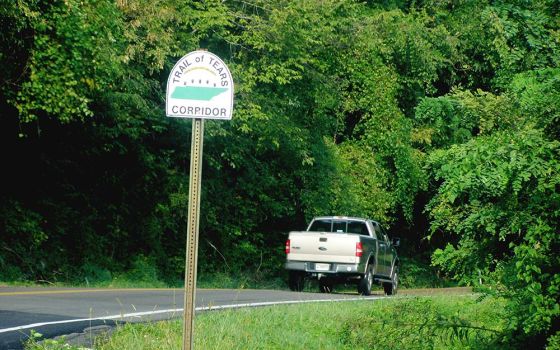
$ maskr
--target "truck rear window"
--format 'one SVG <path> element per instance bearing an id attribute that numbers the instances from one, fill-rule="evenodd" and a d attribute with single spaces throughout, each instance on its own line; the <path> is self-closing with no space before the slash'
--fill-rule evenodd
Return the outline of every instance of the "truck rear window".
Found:
<path id="1" fill-rule="evenodd" d="M 309 230 L 309 231 L 320 232 L 331 232 L 332 222 L 332 220 L 314 220 Z"/>
<path id="2" fill-rule="evenodd" d="M 338 220 L 320 219 L 312 222 L 311 226 L 310 226 L 308 231 L 321 232 L 328 232 L 349 233 L 363 235 L 368 235 L 368 231 L 365 222 L 360 221 L 342 220 Z"/>
<path id="3" fill-rule="evenodd" d="M 349 221 L 348 223 L 347 230 L 348 233 L 351 233 L 363 235 L 368 235 L 368 231 L 366 226 L 364 222 L 353 221 Z"/>

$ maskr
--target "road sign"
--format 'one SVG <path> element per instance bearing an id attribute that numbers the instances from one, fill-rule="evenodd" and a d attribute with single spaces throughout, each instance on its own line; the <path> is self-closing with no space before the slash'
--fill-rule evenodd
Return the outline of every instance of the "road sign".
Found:
<path id="1" fill-rule="evenodd" d="M 184 320 L 183 339 L 183 350 L 194 349 L 194 323 L 197 265 L 201 188 L 204 123 L 204 119 L 219 119 L 230 120 L 233 112 L 233 81 L 229 70 L 222 60 L 208 51 L 198 50 L 183 56 L 175 65 L 168 78 L 166 94 L 166 116 L 171 117 L 177 117 L 194 118 L 192 125 L 191 156 L 189 184 L 189 196 L 185 272 Z"/>
<path id="2" fill-rule="evenodd" d="M 175 117 L 230 120 L 232 116 L 234 84 L 230 71 L 224 62 L 217 56 L 207 51 L 198 50 L 185 55 L 175 64 L 168 78 L 166 96 L 166 116 Z"/>

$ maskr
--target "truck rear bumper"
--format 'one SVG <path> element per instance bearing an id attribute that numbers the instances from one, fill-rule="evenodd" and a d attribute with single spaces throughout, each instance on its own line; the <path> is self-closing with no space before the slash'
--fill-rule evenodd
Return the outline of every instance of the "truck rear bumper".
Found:
<path id="1" fill-rule="evenodd" d="M 291 270 L 302 271 L 309 273 L 326 274 L 361 274 L 365 272 L 365 267 L 360 264 L 329 263 L 310 262 L 294 261 L 287 261 L 285 264 L 285 269 Z"/>

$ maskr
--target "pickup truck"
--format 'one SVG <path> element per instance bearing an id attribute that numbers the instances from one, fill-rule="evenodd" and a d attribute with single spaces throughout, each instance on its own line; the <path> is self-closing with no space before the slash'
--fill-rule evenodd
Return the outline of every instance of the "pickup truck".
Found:
<path id="1" fill-rule="evenodd" d="M 360 218 L 333 216 L 313 218 L 306 231 L 296 231 L 290 232 L 285 246 L 286 256 L 285 268 L 289 271 L 288 285 L 292 291 L 303 291 L 305 278 L 318 278 L 320 291 L 324 293 L 332 292 L 334 285 L 341 283 L 356 283 L 359 294 L 370 295 L 373 283 L 380 283 L 383 287 L 385 294 L 392 295 L 397 292 L 398 280 L 399 260 L 395 248 L 399 246 L 400 240 L 396 237 L 391 241 L 385 231 L 378 222 L 372 220 Z"/>

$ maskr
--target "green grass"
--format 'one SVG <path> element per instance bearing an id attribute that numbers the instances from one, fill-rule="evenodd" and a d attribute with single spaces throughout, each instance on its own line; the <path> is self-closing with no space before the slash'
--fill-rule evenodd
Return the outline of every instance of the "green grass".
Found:
<path id="1" fill-rule="evenodd" d="M 195 323 L 195 348 L 200 349 L 499 349 L 499 335 L 505 326 L 503 313 L 504 301 L 496 299 L 477 300 L 478 296 L 440 296 L 425 297 L 400 297 L 353 302 L 317 303 L 207 312 L 198 314 Z M 175 321 L 139 324 L 128 324 L 118 328 L 108 341 L 101 341 L 94 347 L 99 350 L 181 349 L 182 339 L 182 321 Z M 35 343 L 27 346 L 26 350 L 53 349 Z"/>
<path id="2" fill-rule="evenodd" d="M 180 288 L 184 287 L 184 280 L 178 280 L 170 282 L 166 282 L 161 280 L 155 276 L 144 276 L 129 272 L 110 274 L 109 272 L 106 278 L 84 278 L 79 280 L 69 281 L 45 282 L 21 281 L 0 281 L 0 286 L 27 287 L 75 287 L 98 288 Z M 223 273 L 208 274 L 200 275 L 197 281 L 197 288 L 204 288 L 241 289 L 266 289 L 287 290 L 286 278 L 277 277 L 275 278 L 262 279 L 250 274 L 231 275 Z"/>
<path id="3" fill-rule="evenodd" d="M 257 273 L 245 272 L 246 273 L 233 274 L 216 272 L 211 274 L 201 274 L 198 276 L 197 285 L 198 288 L 211 288 L 234 289 L 272 289 L 279 290 L 288 289 L 287 282 L 287 277 L 278 277 L 262 276 Z"/>

